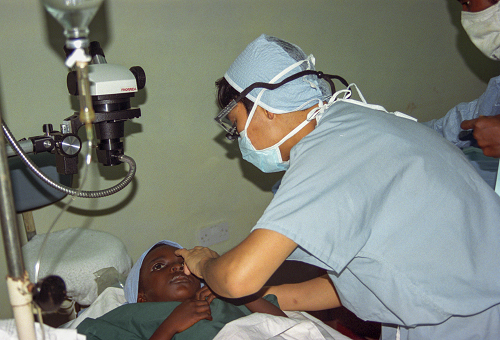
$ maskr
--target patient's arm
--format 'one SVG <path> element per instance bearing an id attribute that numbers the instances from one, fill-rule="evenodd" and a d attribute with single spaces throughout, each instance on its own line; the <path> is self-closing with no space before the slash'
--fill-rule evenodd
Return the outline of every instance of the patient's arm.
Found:
<path id="1" fill-rule="evenodd" d="M 314 311 L 340 307 L 341 303 L 334 287 L 328 275 L 326 275 L 304 282 L 292 284 L 285 284 L 277 286 L 269 286 L 263 287 L 259 293 L 259 295 L 273 294 L 277 296 L 281 309 L 291 311 Z"/>
<path id="2" fill-rule="evenodd" d="M 282 316 L 287 317 L 287 315 L 279 308 L 272 303 L 255 294 L 255 295 L 250 296 L 235 300 L 227 299 L 221 297 L 221 299 L 225 300 L 230 303 L 237 304 L 243 304 L 253 313 L 264 313 L 277 316 Z M 196 294 L 196 298 L 200 300 L 207 300 L 209 304 L 211 303 L 216 296 L 210 289 L 206 284 Z"/>
<path id="3" fill-rule="evenodd" d="M 279 308 L 270 302 L 260 297 L 250 302 L 245 304 L 245 305 L 251 312 L 256 313 L 264 313 L 277 316 L 282 316 L 287 317 L 287 315 Z"/>
<path id="4" fill-rule="evenodd" d="M 170 340 L 177 333 L 179 333 L 187 329 L 199 321 L 205 319 L 212 320 L 210 312 L 209 302 L 205 300 L 190 299 L 183 302 L 173 310 L 171 314 L 166 318 L 150 338 L 150 340 Z"/>

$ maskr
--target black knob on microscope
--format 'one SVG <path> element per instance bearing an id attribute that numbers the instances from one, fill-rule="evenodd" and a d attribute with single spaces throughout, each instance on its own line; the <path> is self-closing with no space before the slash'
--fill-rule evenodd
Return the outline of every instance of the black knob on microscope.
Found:
<path id="1" fill-rule="evenodd" d="M 142 67 L 138 66 L 134 66 L 130 68 L 130 70 L 136 79 L 137 83 L 138 90 L 140 90 L 144 88 L 146 83 L 146 77 L 145 72 Z"/>
<path id="2" fill-rule="evenodd" d="M 47 135 L 48 135 L 53 132 L 53 125 L 51 124 L 44 124 L 42 127 L 43 132 Z"/>
<path id="3" fill-rule="evenodd" d="M 90 55 L 93 59 L 94 56 L 99 55 L 103 57 L 105 57 L 103 50 L 101 47 L 99 42 L 97 41 L 92 41 L 91 43 L 90 41 L 89 50 Z"/>

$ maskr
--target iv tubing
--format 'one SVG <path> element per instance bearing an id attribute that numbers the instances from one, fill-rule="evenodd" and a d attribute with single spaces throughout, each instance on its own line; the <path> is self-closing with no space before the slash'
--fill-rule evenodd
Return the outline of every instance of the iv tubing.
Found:
<path id="1" fill-rule="evenodd" d="M 79 187 L 74 195 L 72 195 L 70 200 L 65 204 L 63 209 L 59 213 L 54 220 L 52 224 L 45 235 L 41 246 L 39 252 L 35 265 L 34 270 L 34 282 L 38 282 L 38 278 L 40 269 L 41 261 L 46 245 L 49 236 L 52 230 L 63 213 L 67 211 L 71 204 L 75 199 L 81 192 L 88 173 L 88 169 L 90 165 L 91 161 L 91 152 L 89 151 L 87 154 L 86 161 L 83 178 Z M 88 151 L 91 150 L 92 142 L 89 138 L 88 143 Z"/>
<path id="2" fill-rule="evenodd" d="M 90 92 L 90 84 L 88 76 L 88 63 L 84 61 L 77 61 L 76 64 L 77 75 L 79 95 L 80 105 L 80 121 L 85 124 L 87 133 L 91 132 L 91 124 L 95 119 L 95 113 L 93 109 Z M 87 138 L 90 140 L 92 138 Z"/>
<path id="3" fill-rule="evenodd" d="M 6 125 L 2 121 L 2 128 L 6 138 L 16 153 L 27 166 L 43 181 L 55 189 L 70 195 L 85 198 L 96 198 L 109 196 L 125 188 L 132 180 L 136 171 L 136 163 L 131 157 L 124 155 L 118 157 L 120 161 L 127 163 L 129 166 L 129 171 L 126 177 L 118 184 L 110 188 L 97 191 L 85 191 L 77 192 L 79 191 L 55 182 L 49 178 L 34 164 L 30 158 L 25 155 L 23 151 Z"/>
<path id="4" fill-rule="evenodd" d="M 91 163 L 92 157 L 92 148 L 93 134 L 92 123 L 95 119 L 95 113 L 92 104 L 90 92 L 90 87 L 88 75 L 88 63 L 86 60 L 88 59 L 83 50 L 79 50 L 79 52 L 80 60 L 76 61 L 80 106 L 80 121 L 85 124 L 88 145 L 87 149 L 86 160 L 84 171 L 84 175 L 78 188 L 55 219 L 45 235 L 45 236 L 38 255 L 34 270 L 35 270 L 34 280 L 38 283 L 39 270 L 40 272 L 41 259 L 43 255 L 48 237 L 57 222 L 64 212 L 66 212 L 70 205 L 81 192 L 88 173 L 88 169 Z"/>

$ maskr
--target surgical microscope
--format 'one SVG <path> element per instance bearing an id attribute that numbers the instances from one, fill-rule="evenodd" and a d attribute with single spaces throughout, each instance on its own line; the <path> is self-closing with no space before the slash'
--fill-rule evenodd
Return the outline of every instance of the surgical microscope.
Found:
<path id="1" fill-rule="evenodd" d="M 8 157 L 20 157 L 29 169 L 33 171 L 42 181 L 53 188 L 62 192 L 63 197 L 67 194 L 88 198 L 94 198 L 108 196 L 124 188 L 132 179 L 135 173 L 135 163 L 132 158 L 124 155 L 124 142 L 123 142 L 125 122 L 141 116 L 141 110 L 131 106 L 131 100 L 137 92 L 145 87 L 146 78 L 144 70 L 139 66 L 135 66 L 128 69 L 120 65 L 108 64 L 103 51 L 99 43 L 95 41 L 90 43 L 88 50 L 92 59 L 88 67 L 90 90 L 95 117 L 92 123 L 95 131 L 95 136 L 98 141 L 95 149 L 97 156 L 97 161 L 105 166 L 114 166 L 125 162 L 129 164 L 129 173 L 119 184 L 109 189 L 97 191 L 80 191 L 53 181 L 49 178 L 28 158 L 27 154 L 51 153 L 55 156 L 56 169 L 59 174 L 66 175 L 73 175 L 79 172 L 78 164 L 79 160 L 78 155 L 82 148 L 82 143 L 78 133 L 79 129 L 85 125 L 77 112 L 65 119 L 60 125 L 60 131 L 55 130 L 51 124 L 43 124 L 43 134 L 16 141 L 6 124 L 2 122 L 2 128 L 6 138 L 10 145 L 6 145 L 6 153 Z M 57 308 L 65 298 L 64 294 L 65 286 L 61 278 L 50 276 L 36 283 L 33 288 L 33 300 L 45 311 L 52 311 Z M 74 70 L 67 74 L 67 87 L 70 95 L 78 97 L 79 93 L 77 74 Z M 66 56 L 71 55 L 72 50 L 66 49 Z"/>
<path id="2" fill-rule="evenodd" d="M 8 269 L 7 286 L 19 339 L 24 340 L 36 339 L 34 328 L 33 301 L 37 307 L 47 311 L 57 310 L 66 296 L 64 280 L 56 276 L 50 276 L 32 284 L 25 270 L 21 250 L 19 232 L 17 227 L 16 206 L 13 193 L 8 161 L 12 157 L 19 157 L 38 178 L 53 189 L 74 197 L 95 198 L 111 195 L 121 190 L 132 181 L 136 168 L 134 160 L 124 154 L 124 146 L 123 142 L 125 121 L 141 117 L 140 109 L 131 107 L 131 99 L 137 92 L 145 87 L 146 79 L 144 70 L 138 66 L 127 68 L 117 65 L 107 63 L 102 49 L 98 42 L 88 42 L 88 25 L 104 0 L 41 0 L 47 11 L 63 26 L 66 39 L 65 50 L 67 58 L 65 64 L 70 70 L 67 77 L 67 85 L 69 94 L 79 99 L 80 111 L 62 121 L 59 132 L 50 124 L 43 125 L 43 134 L 18 140 L 13 135 L 1 118 L 0 111 L 0 121 L 5 139 L 0 138 L 0 213 L 2 233 Z M 97 191 L 87 191 L 58 183 L 43 173 L 27 154 L 35 154 L 48 153 L 54 155 L 57 173 L 64 175 L 71 175 L 79 173 L 78 156 L 83 147 L 78 131 L 81 127 L 85 128 L 88 146 L 86 161 L 90 163 L 94 137 L 98 140 L 95 148 L 98 162 L 106 166 L 114 166 L 126 162 L 129 167 L 128 174 L 120 183 L 110 188 Z"/>
<path id="3" fill-rule="evenodd" d="M 95 41 L 90 43 L 89 50 L 92 60 L 88 66 L 89 72 L 90 92 L 95 115 L 93 122 L 96 137 L 99 141 L 96 150 L 98 162 L 106 166 L 114 166 L 123 162 L 124 150 L 123 138 L 125 121 L 141 117 L 141 109 L 131 107 L 131 99 L 137 92 L 145 87 L 146 79 L 144 70 L 139 66 L 135 66 L 128 69 L 120 65 L 108 64 L 99 42 Z M 17 142 L 6 125 L 2 122 L 2 128 L 10 145 L 6 147 L 7 157 L 20 156 L 33 153 L 49 152 L 55 155 L 57 172 L 63 175 L 78 174 L 78 155 L 82 148 L 82 143 L 77 131 L 85 124 L 79 119 L 79 113 L 76 112 L 60 124 L 60 131 L 56 131 L 51 124 L 43 124 L 43 135 L 24 138 Z M 67 76 L 67 86 L 69 94 L 75 97 L 79 96 L 76 71 L 70 71 Z M 65 49 L 67 57 L 71 54 L 71 50 Z M 87 197 L 85 194 L 79 197 Z"/>

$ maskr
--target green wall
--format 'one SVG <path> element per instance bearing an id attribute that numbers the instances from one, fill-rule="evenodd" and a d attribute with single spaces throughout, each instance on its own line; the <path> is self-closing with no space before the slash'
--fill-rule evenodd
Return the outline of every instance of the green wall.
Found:
<path id="1" fill-rule="evenodd" d="M 499 65 L 482 56 L 469 41 L 460 25 L 460 9 L 455 0 L 369 0 L 270 0 L 266 1 L 230 0 L 106 0 L 90 26 L 90 39 L 100 41 L 109 62 L 129 67 L 139 64 L 147 73 L 147 87 L 132 102 L 142 108 L 142 117 L 127 123 L 125 145 L 126 153 L 137 161 L 137 174 L 132 184 L 114 196 L 100 199 L 77 199 L 56 224 L 55 230 L 71 227 L 83 227 L 106 231 L 122 239 L 134 260 L 154 241 L 166 238 L 174 240 L 187 247 L 196 246 L 198 230 L 223 222 L 228 223 L 230 239 L 212 247 L 219 252 L 225 252 L 244 238 L 260 216 L 271 199 L 270 187 L 281 176 L 264 174 L 240 159 L 237 144 L 226 144 L 220 129 L 212 120 L 216 113 L 214 81 L 221 76 L 246 45 L 262 33 L 274 35 L 301 46 L 306 53 L 315 54 L 318 70 L 339 74 L 358 85 L 367 101 L 412 115 L 423 121 L 442 116 L 454 105 L 477 98 L 485 88 L 489 78 L 497 74 Z M 62 49 L 64 42 L 62 27 L 45 12 L 39 2 L 32 0 L 3 0 L 0 9 L 0 103 L 4 119 L 17 139 L 42 134 L 42 125 L 49 122 L 56 127 L 76 109 L 66 90 L 66 73 Z M 85 189 L 102 189 L 115 184 L 125 175 L 126 167 L 104 168 L 93 164 Z M 46 232 L 62 208 L 61 203 L 33 212 L 39 234 Z M 3 280 L 0 290 L 0 318 L 12 317 Z M 5 255 L 0 251 L 0 276 L 6 276 Z"/>

